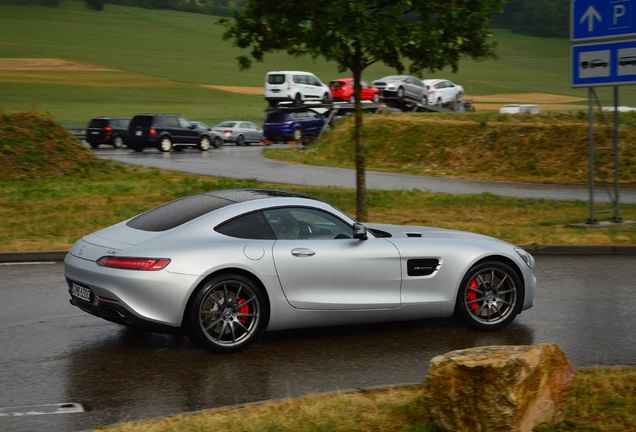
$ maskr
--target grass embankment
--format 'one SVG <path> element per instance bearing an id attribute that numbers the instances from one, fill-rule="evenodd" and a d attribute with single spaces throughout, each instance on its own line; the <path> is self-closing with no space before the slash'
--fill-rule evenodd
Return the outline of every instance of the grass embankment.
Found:
<path id="1" fill-rule="evenodd" d="M 248 179 L 236 180 L 178 173 L 140 167 L 132 167 L 101 160 L 47 116 L 36 112 L 0 113 L 0 179 L 3 185 L 0 197 L 0 251 L 48 250 L 66 250 L 81 236 L 125 219 L 169 200 L 206 190 L 241 187 L 269 187 L 289 189 L 309 194 L 333 203 L 349 214 L 355 214 L 355 194 L 351 189 L 309 187 L 264 183 Z M 605 229 L 576 228 L 570 225 L 583 222 L 587 219 L 589 204 L 582 201 L 558 201 L 508 198 L 487 194 L 459 196 L 419 191 L 388 191 L 368 190 L 369 221 L 415 225 L 427 225 L 466 230 L 494 236 L 518 244 L 636 244 L 636 226 L 618 225 Z M 499 141 L 492 139 L 489 162 L 495 172 L 503 172 L 506 165 L 528 146 L 517 146 L 516 150 L 506 145 L 508 134 Z M 321 152 L 312 152 L 313 144 L 306 153 L 326 155 L 329 161 L 344 158 L 350 145 L 335 140 L 315 146 Z M 636 206 L 623 204 L 621 214 L 625 220 L 636 220 Z M 389 163 L 395 154 L 401 156 L 407 147 L 398 147 L 388 152 L 382 163 Z M 451 172 L 452 166 L 438 161 L 438 171 Z M 442 127 L 449 136 L 455 129 L 455 122 Z M 530 177 L 527 167 L 520 166 L 518 174 Z M 348 132 L 337 127 L 332 134 L 337 137 Z M 442 151 L 449 154 L 456 150 L 448 143 Z M 545 156 L 544 163 L 548 166 L 559 165 Z M 375 142 L 369 138 L 379 132 L 367 133 L 371 150 Z M 292 151 L 291 155 L 302 156 L 306 152 Z M 408 147 L 412 153 L 416 144 L 412 143 Z M 403 136 L 412 128 L 404 127 Z"/>
<path id="2" fill-rule="evenodd" d="M 412 113 L 364 115 L 363 143 L 366 147 L 366 167 L 373 170 L 413 174 L 486 180 L 515 181 L 537 183 L 586 185 L 588 181 L 588 117 L 584 112 L 563 114 L 515 115 L 492 113 Z M 268 149 L 265 155 L 293 162 L 355 169 L 355 155 L 352 151 L 354 123 L 349 117 L 321 140 L 309 145 L 306 150 L 291 152 L 286 150 Z M 636 185 L 636 114 L 622 114 L 619 138 L 622 185 Z M 596 148 L 612 147 L 611 131 L 596 118 L 594 141 Z M 609 182 L 613 182 L 613 152 L 599 150 L 596 157 Z"/>

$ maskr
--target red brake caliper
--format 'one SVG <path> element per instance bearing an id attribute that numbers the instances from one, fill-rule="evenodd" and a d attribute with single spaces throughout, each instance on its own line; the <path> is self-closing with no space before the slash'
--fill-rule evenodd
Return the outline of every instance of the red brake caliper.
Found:
<path id="1" fill-rule="evenodd" d="M 477 292 L 478 284 L 475 279 L 472 279 L 469 284 L 469 289 L 467 292 L 466 297 L 468 302 L 473 302 L 474 302 L 474 303 L 470 303 L 469 306 L 473 311 L 474 312 L 477 310 L 478 306 L 477 302 L 473 301 L 477 300 Z"/>
<path id="2" fill-rule="evenodd" d="M 237 311 L 238 314 L 248 314 L 249 312 L 249 306 L 247 305 L 243 305 L 245 306 L 240 306 Z M 248 317 L 244 316 L 239 316 L 238 319 L 243 325 L 246 322 Z M 238 301 L 238 305 L 240 305 L 246 302 L 245 299 L 241 299 Z"/>

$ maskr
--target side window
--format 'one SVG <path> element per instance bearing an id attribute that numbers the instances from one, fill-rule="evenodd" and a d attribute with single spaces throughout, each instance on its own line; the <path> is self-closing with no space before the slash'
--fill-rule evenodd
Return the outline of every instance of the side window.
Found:
<path id="1" fill-rule="evenodd" d="M 178 119 L 179 127 L 186 129 L 190 128 L 192 125 L 192 123 L 188 120 L 184 118 L 180 117 Z"/>
<path id="2" fill-rule="evenodd" d="M 175 117 L 168 117 L 166 120 L 166 127 L 174 128 L 175 127 L 179 127 L 179 122 L 177 118 Z"/>
<path id="3" fill-rule="evenodd" d="M 247 214 L 224 223 L 216 227 L 215 231 L 228 236 L 245 239 L 270 239 L 272 240 L 277 238 L 269 223 L 261 212 Z"/>
<path id="4" fill-rule="evenodd" d="M 289 208 L 279 208 L 262 211 L 266 219 L 278 239 L 294 240 L 298 239 L 329 240 L 352 239 L 352 227 L 343 221 L 325 212 L 315 209 L 299 207 L 291 207 Z"/>

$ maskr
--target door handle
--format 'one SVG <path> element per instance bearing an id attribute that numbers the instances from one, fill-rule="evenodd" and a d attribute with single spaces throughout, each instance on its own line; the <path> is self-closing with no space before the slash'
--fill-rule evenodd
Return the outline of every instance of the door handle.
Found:
<path id="1" fill-rule="evenodd" d="M 301 257 L 307 257 L 315 255 L 315 251 L 305 248 L 295 248 L 291 250 L 291 254 L 294 256 Z"/>

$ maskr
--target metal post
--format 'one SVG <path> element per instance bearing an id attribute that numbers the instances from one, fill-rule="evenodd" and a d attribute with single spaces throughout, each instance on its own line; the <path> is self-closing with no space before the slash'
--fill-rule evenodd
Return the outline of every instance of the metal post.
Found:
<path id="1" fill-rule="evenodd" d="M 594 168 L 595 164 L 594 159 L 594 111 L 593 100 L 594 88 L 589 86 L 588 91 L 589 106 L 588 113 L 588 136 L 589 146 L 588 150 L 589 156 L 589 190 L 590 202 L 589 217 L 587 223 L 592 224 L 596 223 L 594 205 Z"/>
<path id="2" fill-rule="evenodd" d="M 613 135 L 614 162 L 614 222 L 620 222 L 621 220 L 619 205 L 620 199 L 619 195 L 620 193 L 620 164 L 619 141 L 619 123 L 618 104 L 619 95 L 618 86 L 614 86 L 614 137 Z"/>

